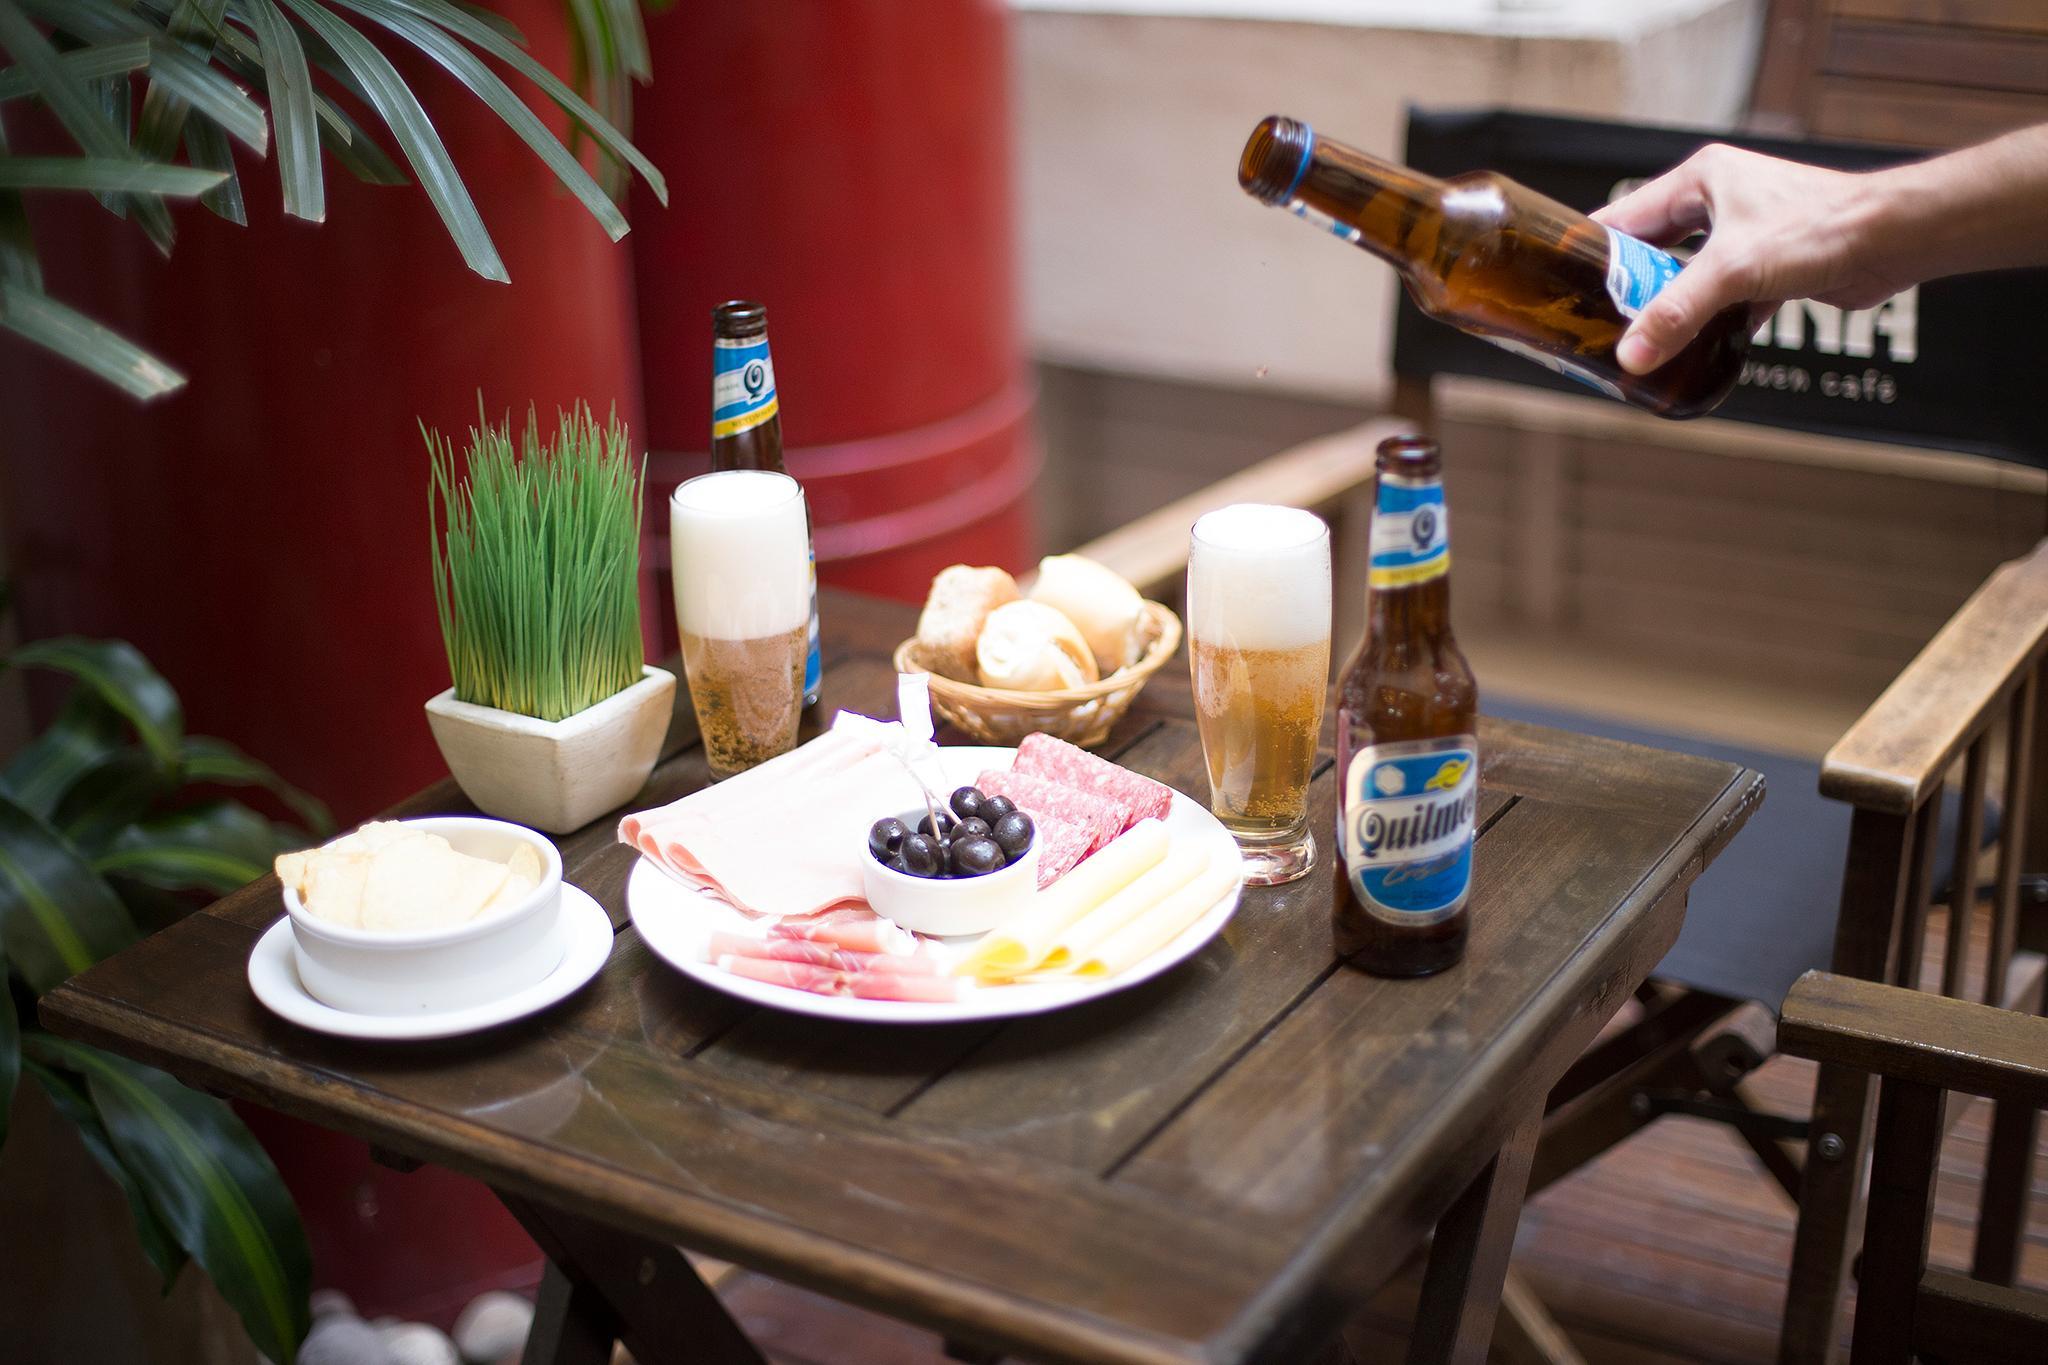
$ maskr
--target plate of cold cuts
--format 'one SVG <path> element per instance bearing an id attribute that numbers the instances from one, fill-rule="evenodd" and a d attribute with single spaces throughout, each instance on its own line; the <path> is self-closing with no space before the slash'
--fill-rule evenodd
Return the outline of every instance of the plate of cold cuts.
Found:
<path id="1" fill-rule="evenodd" d="M 842 713 L 829 731 L 788 754 L 666 806 L 627 816 L 619 836 L 642 853 L 625 887 L 632 921 L 654 953 L 696 982 L 764 1006 L 822 1017 L 869 1022 L 936 1023 L 999 1018 L 1057 1010 L 1134 986 L 1188 959 L 1224 929 L 1239 901 L 1243 877 L 1236 842 L 1204 806 L 1181 793 L 1052 737 L 1032 735 L 1019 748 L 941 746 L 906 767 L 899 726 Z M 1035 848 L 1030 878 L 987 932 L 943 936 L 910 932 L 868 904 L 863 868 L 875 822 L 969 787 L 1029 815 Z"/>

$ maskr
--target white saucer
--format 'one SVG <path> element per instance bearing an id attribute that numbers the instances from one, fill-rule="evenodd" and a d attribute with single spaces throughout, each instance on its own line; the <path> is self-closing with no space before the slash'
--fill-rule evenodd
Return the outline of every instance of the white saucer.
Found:
<path id="1" fill-rule="evenodd" d="M 588 893 L 564 881 L 557 930 L 565 942 L 562 958 L 552 973 L 533 985 L 494 1001 L 457 1010 L 405 1016 L 368 1015 L 338 1009 L 317 1000 L 305 991 L 296 969 L 290 918 L 282 917 L 263 934 L 251 952 L 247 974 L 252 991 L 263 1005 L 293 1024 L 331 1035 L 362 1039 L 434 1039 L 475 1032 L 524 1017 L 559 1002 L 592 979 L 607 961 L 613 942 L 613 929 L 607 913 Z"/>

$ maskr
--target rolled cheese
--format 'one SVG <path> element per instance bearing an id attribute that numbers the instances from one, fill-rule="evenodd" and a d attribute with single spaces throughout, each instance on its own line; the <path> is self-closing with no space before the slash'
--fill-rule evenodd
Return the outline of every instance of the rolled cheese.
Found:
<path id="1" fill-rule="evenodd" d="M 1088 957 L 1097 945 L 1198 877 L 1207 867 L 1211 857 L 1204 841 L 1185 837 L 1173 843 L 1159 863 L 1067 927 L 1055 940 L 1041 962 L 1042 969 L 1066 969 Z"/>
<path id="2" fill-rule="evenodd" d="M 989 932 L 955 967 L 956 974 L 1005 979 L 1037 968 L 1066 928 L 1164 860 L 1170 841 L 1163 822 L 1146 819 L 1117 838 L 1034 897 L 1029 908 Z"/>
<path id="3" fill-rule="evenodd" d="M 1125 972 L 1168 945 L 1216 905 L 1234 886 L 1239 870 L 1234 861 L 1213 860 L 1203 873 L 1155 904 L 1098 944 L 1091 952 L 1067 964 L 1072 975 L 1087 978 L 1113 976 Z"/>

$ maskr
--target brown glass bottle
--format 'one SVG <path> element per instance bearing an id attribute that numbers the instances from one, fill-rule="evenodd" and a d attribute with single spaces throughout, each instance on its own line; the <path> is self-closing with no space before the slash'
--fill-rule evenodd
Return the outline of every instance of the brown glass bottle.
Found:
<path id="1" fill-rule="evenodd" d="M 1336 727 L 1340 799 L 1335 894 L 1337 942 L 1352 964 L 1382 976 L 1418 976 L 1456 964 L 1463 952 L 1469 925 L 1468 899 L 1478 791 L 1477 684 L 1451 630 L 1448 527 L 1438 446 L 1424 437 L 1395 437 L 1381 443 L 1371 541 L 1366 635 L 1336 686 Z"/>
<path id="2" fill-rule="evenodd" d="M 1416 305 L 1429 315 L 1573 377 L 1597 390 L 1668 418 L 1698 417 L 1719 405 L 1738 381 L 1752 338 L 1747 306 L 1737 305 L 1717 314 L 1687 348 L 1647 375 L 1630 374 L 1616 363 L 1613 352 L 1629 321 L 1680 268 L 1676 257 L 1609 228 L 1508 178 L 1484 170 L 1439 181 L 1330 140 L 1295 120 L 1269 117 L 1257 126 L 1242 153 L 1238 175 L 1241 187 L 1264 203 L 1285 208 L 1393 264 Z"/>
<path id="3" fill-rule="evenodd" d="M 764 304 L 739 300 L 723 303 L 713 309 L 714 357 L 711 467 L 712 471 L 759 470 L 786 474 L 775 375 L 767 338 Z M 811 607 L 803 704 L 808 707 L 818 703 L 822 681 L 820 635 L 816 596 L 815 555 L 813 550 Z"/>

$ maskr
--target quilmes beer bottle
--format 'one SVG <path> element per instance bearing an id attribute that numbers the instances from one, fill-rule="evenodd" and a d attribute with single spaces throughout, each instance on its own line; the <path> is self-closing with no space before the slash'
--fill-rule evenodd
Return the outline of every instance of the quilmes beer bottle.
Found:
<path id="1" fill-rule="evenodd" d="M 1389 438 L 1377 447 L 1377 494 L 1371 529 L 1367 632 L 1338 684 L 1336 729 L 1340 783 L 1336 908 L 1338 944 L 1354 964 L 1381 976 L 1418 976 L 1456 964 L 1466 943 L 1478 787 L 1477 688 L 1473 672 L 1454 639 L 1449 616 L 1450 552 L 1439 448 L 1425 437 Z"/>
<path id="2" fill-rule="evenodd" d="M 1738 381 L 1752 336 L 1745 304 L 1717 314 L 1687 347 L 1648 375 L 1630 374 L 1615 361 L 1615 347 L 1628 324 L 1682 268 L 1678 259 L 1490 171 L 1437 180 L 1319 136 L 1302 122 L 1271 116 L 1256 126 L 1241 156 L 1238 175 L 1244 190 L 1269 205 L 1280 206 L 1393 264 L 1421 311 L 1615 397 L 1670 419 L 1699 416 L 1717 407 Z"/>
<path id="3" fill-rule="evenodd" d="M 775 376 L 766 333 L 765 306 L 754 301 L 729 301 L 713 309 L 714 353 L 711 470 L 753 470 L 786 473 Z M 815 553 L 812 549 L 811 600 L 803 705 L 809 708 L 819 700 L 822 673 L 816 591 Z"/>

